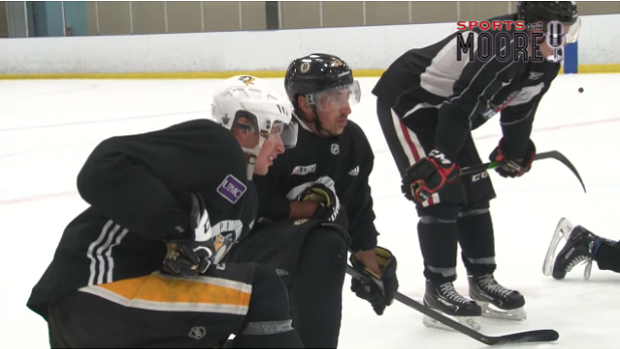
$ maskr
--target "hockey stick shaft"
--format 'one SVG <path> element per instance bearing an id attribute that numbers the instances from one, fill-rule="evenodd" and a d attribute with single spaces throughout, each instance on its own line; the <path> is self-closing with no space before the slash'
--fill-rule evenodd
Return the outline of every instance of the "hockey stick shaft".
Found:
<path id="1" fill-rule="evenodd" d="M 523 332 L 501 336 L 487 336 L 472 329 L 437 312 L 410 298 L 398 292 L 396 292 L 395 299 L 399 302 L 424 314 L 445 325 L 474 339 L 488 345 L 495 345 L 511 343 L 542 342 L 554 341 L 559 338 L 559 334 L 553 330 L 540 330 Z M 347 265 L 347 272 L 352 278 L 361 279 L 366 277 L 349 265 Z"/>
<path id="2" fill-rule="evenodd" d="M 586 192 L 586 188 L 580 175 L 576 168 L 563 154 L 558 151 L 549 151 L 536 154 L 534 161 L 538 160 L 549 159 L 554 159 L 560 162 L 570 169 L 573 173 L 578 179 L 585 193 Z M 501 164 L 498 162 L 490 162 L 482 164 L 471 166 L 462 169 L 460 175 L 468 175 L 477 173 L 492 169 L 497 167 Z"/>

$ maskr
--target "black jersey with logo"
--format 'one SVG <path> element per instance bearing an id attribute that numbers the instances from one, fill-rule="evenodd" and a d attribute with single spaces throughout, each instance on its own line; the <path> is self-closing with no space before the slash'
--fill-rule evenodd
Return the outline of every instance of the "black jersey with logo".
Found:
<path id="1" fill-rule="evenodd" d="M 550 61 L 535 62 L 512 59 L 518 42 L 505 40 L 500 43 L 493 52 L 508 51 L 510 59 L 503 60 L 494 55 L 489 60 L 479 60 L 474 54 L 474 60 L 470 62 L 468 54 L 464 54 L 461 61 L 457 60 L 457 33 L 453 33 L 444 39 L 430 46 L 409 50 L 393 62 L 379 80 L 372 93 L 392 108 L 400 119 L 406 118 L 418 108 L 438 108 L 436 124 L 436 144 L 453 154 L 457 153 L 463 145 L 469 131 L 478 128 L 497 113 L 501 113 L 501 123 L 504 136 L 505 145 L 511 149 L 513 154 L 525 154 L 536 110 L 542 98 L 559 72 L 561 65 Z M 510 30 L 488 31 L 494 39 L 501 34 L 513 38 L 516 31 L 514 27 Z M 477 44 L 481 29 L 474 29 L 473 52 L 479 49 Z M 507 15 L 490 19 L 502 21 L 506 20 L 515 21 L 517 15 Z"/>
<path id="2" fill-rule="evenodd" d="M 148 275 L 161 269 L 167 250 L 166 242 L 193 237 L 189 227 L 189 215 L 191 204 L 186 193 L 199 193 L 204 199 L 212 228 L 221 238 L 238 240 L 251 229 L 257 212 L 257 195 L 254 185 L 247 180 L 246 160 L 241 147 L 230 131 L 215 122 L 206 119 L 186 122 L 161 130 L 142 134 L 113 137 L 103 141 L 92 152 L 78 175 L 77 184 L 79 194 L 90 206 L 66 227 L 50 265 L 33 290 L 27 306 L 47 318 L 47 304 L 80 288 Z"/>
<path id="3" fill-rule="evenodd" d="M 288 218 L 290 211 L 290 203 L 298 189 L 323 177 L 328 177 L 335 182 L 336 193 L 347 213 L 349 220 L 349 230 L 352 240 L 351 248 L 355 251 L 372 249 L 376 246 L 378 233 L 374 224 L 375 217 L 370 187 L 368 182 L 374 161 L 374 156 L 367 137 L 357 124 L 349 120 L 342 134 L 338 137 L 324 138 L 320 137 L 305 127 L 299 127 L 297 145 L 277 157 L 266 176 L 255 176 L 254 180 L 259 194 L 259 216 L 277 220 Z"/>

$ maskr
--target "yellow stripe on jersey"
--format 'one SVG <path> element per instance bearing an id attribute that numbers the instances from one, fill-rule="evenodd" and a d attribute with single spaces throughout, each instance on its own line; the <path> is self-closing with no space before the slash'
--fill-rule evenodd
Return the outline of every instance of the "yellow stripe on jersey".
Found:
<path id="1" fill-rule="evenodd" d="M 78 291 L 89 293 L 100 297 L 112 302 L 128 307 L 155 311 L 220 313 L 238 315 L 246 315 L 248 310 L 252 288 L 250 284 L 213 277 L 199 277 L 191 279 L 166 275 L 157 272 L 147 276 L 82 288 Z"/>

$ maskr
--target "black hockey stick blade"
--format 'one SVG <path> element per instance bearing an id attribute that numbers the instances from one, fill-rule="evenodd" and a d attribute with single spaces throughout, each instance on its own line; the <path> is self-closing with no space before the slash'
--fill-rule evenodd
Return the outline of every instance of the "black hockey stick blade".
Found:
<path id="1" fill-rule="evenodd" d="M 403 304 L 420 312 L 451 328 L 468 336 L 480 342 L 491 346 L 494 345 L 537 342 L 549 342 L 556 341 L 559 337 L 559 333 L 553 330 L 539 330 L 523 332 L 500 336 L 488 336 L 474 330 L 435 311 L 412 299 L 398 292 L 394 298 Z M 366 278 L 352 267 L 347 264 L 347 273 L 352 277 L 358 279 Z"/>
<path id="2" fill-rule="evenodd" d="M 586 192 L 586 188 L 580 175 L 576 168 L 563 154 L 558 151 L 549 151 L 536 154 L 534 161 L 538 160 L 549 159 L 554 159 L 560 162 L 570 169 L 573 173 L 578 179 L 585 193 Z M 468 175 L 492 169 L 499 166 L 499 162 L 491 162 L 477 165 L 467 167 L 462 169 L 460 175 Z"/>

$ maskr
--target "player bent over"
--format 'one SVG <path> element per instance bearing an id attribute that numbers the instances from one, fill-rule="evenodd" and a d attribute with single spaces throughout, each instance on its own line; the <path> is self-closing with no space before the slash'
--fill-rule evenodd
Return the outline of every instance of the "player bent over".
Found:
<path id="1" fill-rule="evenodd" d="M 536 151 L 534 144 L 530 138 L 537 107 L 560 70 L 560 63 L 543 58 L 553 54 L 553 50 L 545 43 L 542 31 L 551 20 L 563 23 L 569 41 L 579 26 L 575 2 L 539 1 L 518 2 L 517 13 L 491 19 L 499 21 L 525 21 L 529 55 L 538 54 L 542 61 L 505 59 L 494 55 L 484 60 L 476 54 L 471 62 L 466 54 L 460 61 L 457 54 L 459 47 L 456 33 L 428 47 L 413 49 L 405 53 L 389 66 L 372 91 L 377 97 L 377 114 L 392 155 L 402 176 L 402 191 L 408 199 L 415 202 L 419 219 L 417 231 L 424 262 L 424 275 L 426 279 L 425 305 L 451 316 L 476 329 L 480 327 L 478 320 L 481 315 L 518 320 L 525 320 L 524 297 L 520 292 L 505 287 L 496 281 L 494 274 L 496 269 L 493 223 L 490 212 L 490 202 L 496 195 L 487 171 L 465 176 L 460 175 L 461 168 L 482 164 L 471 133 L 499 112 L 503 137 L 488 158 L 502 164 L 496 169 L 502 177 L 519 178 L 530 170 Z M 468 273 L 470 299 L 462 296 L 455 289 L 458 244 L 462 250 L 462 258 Z M 494 40 L 517 35 L 514 27 L 488 31 Z M 499 51 L 514 52 L 517 42 L 505 40 Z M 424 323 L 429 326 L 441 326 L 429 317 L 424 317 Z M 482 35 L 480 29 L 474 29 L 473 36 Z"/>
<path id="2" fill-rule="evenodd" d="M 27 306 L 48 321 L 51 347 L 181 347 L 210 348 L 223 346 L 231 334 L 235 334 L 234 347 L 303 347 L 292 325 L 286 288 L 274 271 L 252 264 L 220 264 L 221 259 L 238 240 L 252 228 L 258 205 L 252 174 L 266 174 L 271 163 L 269 159 L 283 153 L 286 147 L 295 145 L 296 132 L 290 128 L 291 104 L 263 81 L 250 76 L 237 76 L 225 81 L 215 94 L 213 108 L 215 117 L 220 123 L 204 119 L 185 122 L 154 132 L 109 138 L 100 143 L 92 152 L 78 175 L 77 184 L 80 196 L 91 205 L 67 226 L 48 269 L 33 290 Z"/>

